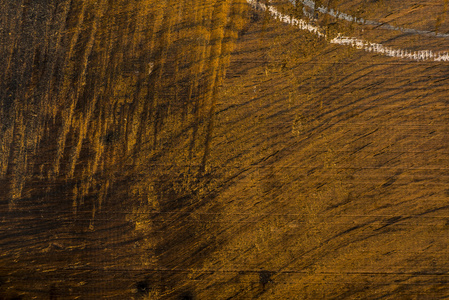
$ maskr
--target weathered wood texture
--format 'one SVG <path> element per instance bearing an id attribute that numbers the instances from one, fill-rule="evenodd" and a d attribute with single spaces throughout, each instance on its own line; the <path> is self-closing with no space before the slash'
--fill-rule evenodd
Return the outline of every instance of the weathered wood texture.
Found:
<path id="1" fill-rule="evenodd" d="M 449 62 L 415 61 L 385 56 L 348 47 L 329 44 L 327 40 L 272 19 L 269 12 L 256 11 L 244 0 L 115 0 L 22 0 L 0 0 L 0 100 L 0 299 L 440 299 L 449 297 L 449 91 Z M 402 27 L 449 33 L 446 17 L 447 1 L 375 1 L 341 0 L 315 3 L 357 16 Z M 331 35 L 340 32 L 397 48 L 449 51 L 449 38 L 409 33 L 345 21 L 286 1 L 271 4 L 286 14 L 309 20 Z"/>

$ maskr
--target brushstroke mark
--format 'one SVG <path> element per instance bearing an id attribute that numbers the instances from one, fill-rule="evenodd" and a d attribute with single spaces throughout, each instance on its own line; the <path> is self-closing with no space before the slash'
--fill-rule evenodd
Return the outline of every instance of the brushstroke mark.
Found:
<path id="1" fill-rule="evenodd" d="M 257 2 L 256 0 L 247 0 L 247 3 L 257 10 L 268 11 L 274 19 L 276 19 L 282 22 L 296 27 L 302 30 L 305 30 L 324 38 L 333 44 L 344 45 L 369 52 L 376 53 L 391 57 L 407 59 L 418 61 L 423 61 L 427 60 L 436 61 L 449 61 L 449 52 L 435 52 L 431 50 L 426 50 L 414 51 L 403 49 L 396 49 L 376 43 L 372 43 L 368 41 L 358 38 L 345 36 L 339 32 L 336 37 L 329 40 L 329 37 L 325 34 L 323 29 L 317 26 L 312 25 L 306 21 L 301 19 L 297 19 L 282 13 L 272 6 Z"/>

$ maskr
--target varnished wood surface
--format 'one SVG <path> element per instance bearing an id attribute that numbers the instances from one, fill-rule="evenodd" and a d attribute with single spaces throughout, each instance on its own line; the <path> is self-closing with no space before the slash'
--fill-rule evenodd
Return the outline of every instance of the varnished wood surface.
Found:
<path id="1" fill-rule="evenodd" d="M 258 11 L 242 0 L 189 1 L 117 0 L 14 1 L 1 0 L 0 214 L 0 299 L 443 299 L 449 297 L 449 131 L 448 96 L 449 62 L 417 61 L 386 56 L 349 47 L 330 44 L 328 40 L 273 19 L 269 12 Z M 372 1 L 340 0 L 315 3 L 350 14 L 404 28 L 449 33 L 446 17 L 447 1 Z M 317 18 L 309 21 L 331 35 L 337 32 L 402 49 L 448 51 L 449 39 L 350 22 L 315 12 Z M 302 5 L 283 1 L 269 3 L 286 14 L 307 20 Z"/>

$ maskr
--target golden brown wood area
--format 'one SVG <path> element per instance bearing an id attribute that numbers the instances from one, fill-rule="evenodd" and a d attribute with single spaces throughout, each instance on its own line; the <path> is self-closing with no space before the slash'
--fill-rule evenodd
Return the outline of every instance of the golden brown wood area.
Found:
<path id="1" fill-rule="evenodd" d="M 402 58 L 337 43 L 332 38 L 343 35 L 406 51 L 449 51 L 448 1 L 352 0 L 319 1 L 193 0 L 0 0 L 0 299 L 410 299 L 449 299 L 449 61 Z M 324 36 L 287 24 L 295 17 L 321 29 Z M 357 17 L 349 22 L 343 14 L 333 16 L 329 9 Z M 273 8 L 291 19 L 274 18 Z M 376 20 L 376 26 L 360 20 Z"/>

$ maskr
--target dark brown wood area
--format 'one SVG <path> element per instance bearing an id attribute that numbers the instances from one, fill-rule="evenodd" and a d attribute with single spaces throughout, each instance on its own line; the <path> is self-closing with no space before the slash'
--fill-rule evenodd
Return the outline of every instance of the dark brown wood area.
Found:
<path id="1" fill-rule="evenodd" d="M 397 58 L 330 43 L 326 39 L 273 19 L 270 13 L 255 9 L 245 0 L 0 0 L 0 299 L 420 299 L 449 299 L 449 62 L 419 61 Z M 400 27 L 449 34 L 448 1 L 408 1 L 318 0 L 315 7 L 324 6 L 363 18 Z M 396 48 L 412 50 L 449 51 L 449 38 L 406 32 L 345 21 L 286 1 L 260 1 L 286 14 L 309 21 L 331 35 L 338 32 Z"/>

